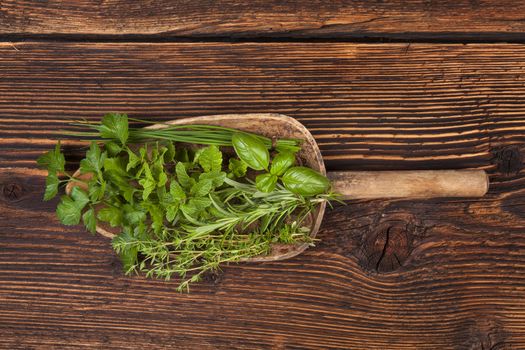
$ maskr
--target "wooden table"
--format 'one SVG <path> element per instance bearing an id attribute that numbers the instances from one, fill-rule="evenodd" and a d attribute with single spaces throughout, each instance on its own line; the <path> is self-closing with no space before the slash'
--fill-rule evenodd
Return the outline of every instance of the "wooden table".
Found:
<path id="1" fill-rule="evenodd" d="M 0 1 L 0 347 L 7 349 L 452 349 L 525 349 L 525 41 L 525 2 L 505 0 L 467 1 L 260 1 L 146 1 Z M 194 287 L 189 294 L 178 294 L 175 283 L 122 275 L 119 261 L 105 238 L 88 234 L 82 227 L 60 226 L 53 212 L 57 201 L 41 202 L 45 173 L 36 167 L 35 159 L 56 142 L 55 130 L 66 127 L 67 119 L 84 117 L 93 120 L 110 111 L 125 112 L 134 117 L 161 120 L 222 113 L 277 112 L 295 117 L 309 128 L 318 141 L 329 170 L 444 169 L 473 168 L 488 170 L 492 184 L 488 195 L 479 199 L 399 200 L 352 201 L 327 213 L 320 233 L 321 243 L 297 257 L 283 262 L 236 265 Z M 64 142 L 72 170 L 79 158 L 81 143 Z"/>

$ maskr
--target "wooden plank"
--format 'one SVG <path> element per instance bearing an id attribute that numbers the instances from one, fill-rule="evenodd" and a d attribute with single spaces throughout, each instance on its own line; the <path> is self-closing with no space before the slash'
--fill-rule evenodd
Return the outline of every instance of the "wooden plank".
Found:
<path id="1" fill-rule="evenodd" d="M 33 167 L 35 158 L 52 144 L 52 133 L 66 126 L 67 119 L 82 118 L 97 119 L 109 111 L 126 112 L 135 117 L 164 120 L 190 116 L 229 113 L 272 112 L 287 114 L 303 122 L 315 136 L 329 169 L 438 169 L 479 167 L 491 169 L 493 159 L 500 146 L 523 142 L 525 104 L 524 89 L 525 46 L 504 44 L 494 45 L 375 44 L 317 43 L 287 43 L 251 44 L 207 43 L 150 44 L 100 43 L 91 44 L 27 42 L 2 44 L 0 48 L 0 118 L 0 141 L 5 150 L 0 156 L 0 166 Z"/>
<path id="2" fill-rule="evenodd" d="M 207 1 L 175 2 L 167 0 L 136 3 L 124 0 L 106 1 L 95 4 L 91 1 L 84 0 L 69 2 L 49 1 L 44 4 L 37 1 L 4 0 L 0 5 L 0 33 L 6 34 L 141 35 L 182 36 L 228 36 L 247 37 L 266 36 L 289 37 L 336 37 L 359 38 L 381 37 L 409 39 L 420 38 L 445 38 L 459 40 L 522 40 L 525 29 L 523 18 L 525 14 L 525 5 L 524 1 L 506 0 L 469 1 L 465 0 L 438 2 L 416 1 L 369 1 L 365 0 L 347 1 L 271 1 L 257 2 L 235 1 Z"/>
<path id="3" fill-rule="evenodd" d="M 517 349 L 525 347 L 525 217 L 524 136 L 523 131 L 525 46 L 504 44 L 476 45 L 300 43 L 238 44 L 215 43 L 189 44 L 158 44 L 17 42 L 0 46 L 0 322 L 0 340 L 5 348 L 105 348 L 270 349 L 288 348 L 335 349 L 423 349 L 472 348 Z M 492 184 L 489 194 L 481 199 L 443 199 L 428 201 L 351 201 L 348 206 L 339 206 L 326 215 L 317 246 L 300 256 L 283 262 L 231 266 L 192 289 L 192 294 L 177 294 L 176 283 L 122 276 L 119 263 L 105 238 L 88 235 L 82 228 L 59 226 L 53 213 L 56 202 L 41 202 L 45 173 L 36 169 L 35 158 L 56 141 L 53 132 L 65 126 L 66 118 L 96 118 L 110 110 L 156 120 L 215 113 L 278 112 L 298 118 L 312 130 L 331 169 L 428 169 L 473 167 L 490 171 Z M 78 159 L 80 143 L 65 142 L 69 160 Z"/>

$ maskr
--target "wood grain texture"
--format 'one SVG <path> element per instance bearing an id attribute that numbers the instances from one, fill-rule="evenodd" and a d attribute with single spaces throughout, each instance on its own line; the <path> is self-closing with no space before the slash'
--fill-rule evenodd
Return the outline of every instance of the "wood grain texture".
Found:
<path id="1" fill-rule="evenodd" d="M 98 348 L 273 349 L 525 349 L 525 173 L 523 169 L 525 97 L 525 47 L 520 45 L 475 45 L 299 43 L 241 44 L 210 43 L 194 44 L 150 44 L 17 42 L 0 46 L 0 311 L 0 347 L 7 349 Z M 177 294 L 176 283 L 122 276 L 119 262 L 104 237 L 92 236 L 79 227 L 64 227 L 57 223 L 53 211 L 57 201 L 41 203 L 45 172 L 36 169 L 35 158 L 56 141 L 52 132 L 64 127 L 66 118 L 97 118 L 106 111 L 123 111 L 137 117 L 160 120 L 208 114 L 259 112 L 279 112 L 296 118 L 309 127 L 320 146 L 329 170 L 477 168 L 489 171 L 492 184 L 488 195 L 480 199 L 393 200 L 353 201 L 328 212 L 319 233 L 321 241 L 303 254 L 287 261 L 226 267 L 219 276 L 210 276 L 188 294 Z M 74 170 L 81 151 L 81 144 L 69 141 L 63 146 Z"/>
<path id="2" fill-rule="evenodd" d="M 365 0 L 347 1 L 211 1 L 207 0 L 187 1 L 172 1 L 166 0 L 135 2 L 123 0 L 99 1 L 78 0 L 74 1 L 35 1 L 3 0 L 0 5 L 0 33 L 9 34 L 138 35 L 187 36 L 221 36 L 252 37 L 263 36 L 286 37 L 329 37 L 366 38 L 375 37 L 398 38 L 436 38 L 482 40 L 523 39 L 525 4 L 518 0 L 452 1 L 433 2 L 424 0 L 412 1 L 369 1 Z"/>

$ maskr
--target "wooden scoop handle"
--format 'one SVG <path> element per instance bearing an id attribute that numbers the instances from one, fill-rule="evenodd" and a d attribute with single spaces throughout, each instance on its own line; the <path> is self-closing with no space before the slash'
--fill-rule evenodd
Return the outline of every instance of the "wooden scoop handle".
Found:
<path id="1" fill-rule="evenodd" d="M 345 199 L 403 198 L 463 197 L 479 197 L 485 195 L 488 189 L 488 177 L 484 170 L 425 170 L 423 171 L 340 171 L 330 172 L 326 175 L 332 182 L 335 191 L 342 194 Z"/>

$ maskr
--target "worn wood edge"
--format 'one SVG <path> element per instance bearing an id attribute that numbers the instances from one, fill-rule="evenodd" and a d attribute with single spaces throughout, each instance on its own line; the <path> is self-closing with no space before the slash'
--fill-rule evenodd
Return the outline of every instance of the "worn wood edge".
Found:
<path id="1" fill-rule="evenodd" d="M 274 113 L 251 113 L 249 114 L 233 114 L 201 116 L 174 120 L 147 126 L 148 129 L 161 129 L 171 125 L 205 124 L 230 127 L 263 135 L 267 137 L 294 138 L 299 138 L 304 141 L 302 149 L 299 153 L 306 161 L 308 166 L 326 176 L 326 171 L 321 153 L 313 137 L 306 127 L 296 120 L 288 116 Z M 271 252 L 266 255 L 243 259 L 240 261 L 253 262 L 259 262 L 283 260 L 293 257 L 301 253 L 312 244 L 306 243 L 292 245 L 288 244 L 273 244 Z M 310 237 L 314 239 L 320 227 L 326 206 L 326 202 L 322 202 L 313 215 Z M 117 236 L 108 225 L 101 225 L 96 225 L 96 231 L 103 236 L 111 239 Z M 77 182 L 69 182 L 66 187 L 66 194 L 70 194 L 74 187 L 78 186 L 85 190 L 87 188 L 85 184 Z M 72 176 L 88 179 L 92 176 L 89 174 L 82 174 L 78 168 Z M 270 132 L 272 128 L 280 131 L 281 135 L 276 135 Z M 304 150 L 308 147 L 308 152 Z"/>
<path id="2" fill-rule="evenodd" d="M 475 40 L 519 40 L 525 29 L 518 14 L 523 11 L 523 5 L 511 0 L 488 0 L 484 2 L 450 2 L 428 6 L 422 2 L 406 2 L 399 0 L 369 4 L 366 0 L 321 2 L 263 2 L 219 1 L 211 2 L 199 1 L 175 3 L 165 0 L 142 4 L 139 8 L 124 0 L 118 0 L 93 6 L 89 1 L 77 1 L 59 6 L 52 4 L 44 6 L 12 0 L 4 0 L 2 5 L 0 33 L 7 35 L 32 36 L 56 36 L 83 37 L 104 36 L 112 38 L 144 39 L 167 38 L 300 38 L 405 38 L 452 39 L 457 38 Z M 60 21 L 56 18 L 68 18 L 68 21 Z"/>

